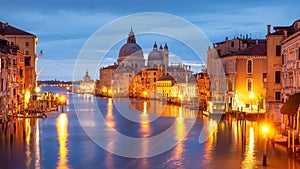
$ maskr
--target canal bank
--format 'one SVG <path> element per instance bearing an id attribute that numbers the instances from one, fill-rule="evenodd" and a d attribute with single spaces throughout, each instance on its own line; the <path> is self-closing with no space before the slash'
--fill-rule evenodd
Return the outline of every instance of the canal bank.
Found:
<path id="1" fill-rule="evenodd" d="M 19 119 L 1 125 L 0 146 L 0 168 L 57 168 L 61 167 L 68 168 L 128 168 L 132 169 L 139 168 L 218 168 L 226 169 L 239 168 L 286 168 L 291 169 L 300 167 L 299 159 L 287 155 L 286 149 L 278 145 L 274 145 L 268 142 L 267 147 L 267 166 L 263 167 L 263 158 L 264 138 L 261 132 L 261 125 L 255 121 L 250 121 L 224 120 L 218 121 L 212 118 L 207 117 L 197 118 L 189 133 L 173 148 L 159 155 L 147 158 L 129 158 L 120 156 L 113 154 L 98 146 L 86 133 L 82 128 L 74 108 L 73 99 L 65 106 L 65 114 L 57 111 L 49 113 L 47 119 Z M 121 115 L 111 99 L 97 98 L 91 95 L 85 95 L 69 94 L 68 97 L 78 97 L 77 104 L 95 101 L 108 125 L 107 132 L 112 128 L 126 135 L 137 138 L 154 136 L 169 128 L 173 123 L 176 127 L 174 129 L 174 139 L 181 136 L 186 127 L 185 123 L 176 120 L 177 116 L 181 108 L 182 116 L 182 121 L 186 121 L 191 115 L 191 112 L 185 113 L 180 106 L 170 106 L 162 115 L 153 122 L 144 124 L 132 122 Z M 208 126 L 207 131 L 211 131 L 211 135 L 203 143 L 199 143 L 199 138 L 205 123 Z M 151 147 L 145 142 L 144 146 L 145 150 L 151 151 Z M 92 117 L 87 123 L 92 127 L 94 121 Z M 110 146 L 117 147 L 112 141 Z M 150 116 L 149 109 L 145 113 Z"/>

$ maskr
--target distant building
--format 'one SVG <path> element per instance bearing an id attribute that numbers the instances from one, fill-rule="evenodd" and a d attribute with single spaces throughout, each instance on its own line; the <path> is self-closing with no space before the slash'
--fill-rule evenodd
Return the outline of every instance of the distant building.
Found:
<path id="1" fill-rule="evenodd" d="M 85 75 L 86 76 L 84 76 L 82 81 L 80 82 L 79 89 L 79 93 L 94 93 L 95 91 L 95 83 L 91 78 L 88 73 L 88 72 L 87 70 Z"/>
<path id="2" fill-rule="evenodd" d="M 207 100 L 211 100 L 210 97 L 211 97 L 210 92 L 210 80 L 206 70 L 203 72 L 195 74 L 195 76 L 198 88 L 198 96 L 200 104 L 200 105 L 202 108 L 206 108 L 207 106 Z"/>
<path id="3" fill-rule="evenodd" d="M 176 82 L 174 78 L 172 76 L 168 75 L 167 76 L 163 76 L 158 79 L 156 84 L 157 90 L 160 93 L 157 93 L 160 98 L 165 98 L 166 100 L 169 99 L 173 99 L 178 98 L 179 94 L 180 94 L 178 88 L 175 87 Z M 182 97 L 181 98 L 182 100 Z"/>
<path id="4" fill-rule="evenodd" d="M 164 70 L 166 70 L 168 66 L 169 62 L 169 53 L 167 44 L 165 44 L 164 49 L 161 44 L 158 50 L 157 46 L 156 41 L 153 46 L 153 48 L 151 52 L 149 53 L 148 57 L 148 61 L 147 66 L 150 68 L 154 68 Z"/>
<path id="5" fill-rule="evenodd" d="M 101 95 L 106 96 L 111 95 L 112 91 L 112 85 L 113 77 L 114 73 L 118 67 L 119 66 L 115 63 L 114 65 L 111 65 L 100 69 L 100 80 L 99 85 L 100 89 L 97 91 L 99 91 L 98 95 Z"/>
<path id="6" fill-rule="evenodd" d="M 100 81 L 98 85 L 100 89 L 97 89 L 97 94 L 105 96 L 111 96 L 113 95 L 117 97 L 129 96 L 132 97 L 144 97 L 144 92 L 150 93 L 156 90 L 156 84 L 158 79 L 163 76 L 169 75 L 173 76 L 175 80 L 181 79 L 185 79 L 187 74 L 189 77 L 193 77 L 192 72 L 193 71 L 187 70 L 187 66 L 183 66 L 182 64 L 178 64 L 178 66 L 169 66 L 169 51 L 167 43 L 166 45 L 158 47 L 155 41 L 151 52 L 149 53 L 148 58 L 147 67 L 145 64 L 145 60 L 143 54 L 142 48 L 136 43 L 135 34 L 131 29 L 126 42 L 120 49 L 118 59 L 117 58 L 118 63 L 100 69 Z"/>
<path id="7" fill-rule="evenodd" d="M 222 109 L 226 111 L 239 110 L 250 112 L 265 112 L 265 90 L 263 84 L 263 74 L 267 72 L 266 63 L 267 65 L 266 50 L 266 41 L 264 40 L 252 39 L 247 36 L 242 38 L 235 37 L 234 39 L 230 40 L 226 37 L 224 42 L 215 43 L 212 49 L 209 48 L 207 55 L 208 55 L 207 68 L 208 74 L 210 78 L 210 86 L 211 94 L 210 100 L 216 105 L 223 104 Z M 219 109 L 212 105 L 212 109 Z"/>

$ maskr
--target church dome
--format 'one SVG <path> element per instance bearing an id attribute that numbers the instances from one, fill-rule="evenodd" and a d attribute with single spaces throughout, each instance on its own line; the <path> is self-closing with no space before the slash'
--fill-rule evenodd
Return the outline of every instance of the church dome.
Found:
<path id="1" fill-rule="evenodd" d="M 155 49 L 151 51 L 148 57 L 148 59 L 149 61 L 154 60 L 163 60 L 163 56 L 161 52 L 157 50 L 155 50 Z"/>
<path id="2" fill-rule="evenodd" d="M 150 61 L 151 63 L 152 60 L 161 61 L 163 60 L 163 55 L 161 51 L 162 47 L 160 45 L 160 50 L 157 49 L 157 45 L 155 41 L 153 48 L 153 50 L 149 53 L 148 57 L 148 61 Z"/>
<path id="3" fill-rule="evenodd" d="M 119 56 L 120 60 L 122 57 L 123 59 L 131 55 L 134 56 L 142 57 L 143 59 L 143 53 L 142 49 L 136 42 L 134 33 L 131 27 L 131 30 L 129 34 L 127 39 L 127 43 L 123 45 L 119 51 Z"/>
<path id="4" fill-rule="evenodd" d="M 133 54 L 136 55 L 136 54 L 140 54 L 140 51 L 142 55 L 142 49 L 138 44 L 134 43 L 127 43 L 125 44 L 121 47 L 121 48 L 119 52 L 119 57 L 125 56 L 129 56 Z M 139 53 L 136 53 L 137 52 Z"/>

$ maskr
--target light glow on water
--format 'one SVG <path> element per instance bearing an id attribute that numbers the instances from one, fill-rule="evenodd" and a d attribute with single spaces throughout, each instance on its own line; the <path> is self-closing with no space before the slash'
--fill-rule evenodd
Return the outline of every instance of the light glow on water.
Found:
<path id="1" fill-rule="evenodd" d="M 59 151 L 58 158 L 57 169 L 69 169 L 68 162 L 68 149 L 67 145 L 68 133 L 68 118 L 66 113 L 60 113 L 57 119 L 57 130 L 59 145 Z"/>

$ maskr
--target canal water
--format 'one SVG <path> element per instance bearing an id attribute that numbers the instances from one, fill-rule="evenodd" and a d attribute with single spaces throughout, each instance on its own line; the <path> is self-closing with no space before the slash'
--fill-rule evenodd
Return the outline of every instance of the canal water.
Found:
<path id="1" fill-rule="evenodd" d="M 116 100 L 105 98 L 100 98 L 89 95 L 70 94 L 64 91 L 68 98 L 68 102 L 64 109 L 66 113 L 56 112 L 49 112 L 46 119 L 17 119 L 0 125 L 0 169 L 29 168 L 59 168 L 63 169 L 74 168 L 107 168 L 112 169 L 127 168 L 131 169 L 180 168 L 184 169 L 199 168 L 225 169 L 242 168 L 282 168 L 293 169 L 300 168 L 299 158 L 295 158 L 288 155 L 285 146 L 267 143 L 267 166 L 262 166 L 264 138 L 260 131 L 262 124 L 254 121 L 237 121 L 233 119 L 227 119 L 209 118 L 205 116 L 200 116 L 195 112 L 179 106 L 165 106 L 160 108 L 165 111 L 160 113 L 150 108 L 155 104 L 138 100 L 130 101 L 123 99 Z M 170 138 L 177 141 L 174 147 L 155 155 L 151 154 L 153 146 L 147 139 L 168 131 L 172 126 Z M 130 137 L 139 138 L 145 138 L 141 145 L 129 146 L 124 150 L 122 155 L 117 151 L 129 145 L 125 142 L 118 143 L 118 137 L 112 134 L 112 129 Z M 80 103 L 87 104 L 95 102 L 105 121 L 105 127 L 102 131 L 97 128 L 103 124 L 97 125 L 98 119 L 91 116 L 99 113 L 93 109 L 82 110 L 75 105 Z M 133 112 L 140 113 L 140 117 L 146 117 L 151 120 L 145 123 L 127 119 L 120 111 L 123 110 L 127 113 Z M 201 140 L 201 134 L 206 125 L 207 138 Z M 97 135 L 104 136 L 101 141 L 91 135 L 100 131 Z M 101 145 L 105 139 L 107 147 Z M 158 145 L 167 140 L 157 141 Z M 133 156 L 138 154 L 139 158 L 133 158 Z M 116 103 L 121 105 L 118 110 Z"/>

